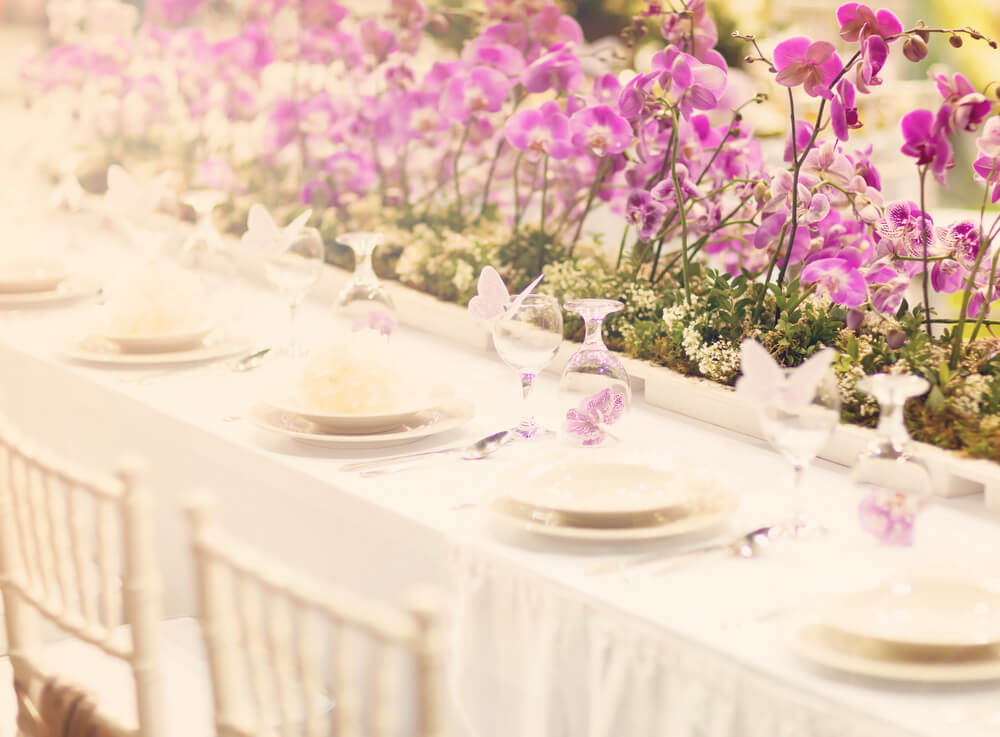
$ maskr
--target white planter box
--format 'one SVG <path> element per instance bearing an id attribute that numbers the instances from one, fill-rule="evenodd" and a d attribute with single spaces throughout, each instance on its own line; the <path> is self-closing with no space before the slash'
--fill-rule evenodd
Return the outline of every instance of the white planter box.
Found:
<path id="1" fill-rule="evenodd" d="M 753 409 L 730 388 L 702 379 L 684 376 L 664 367 L 621 356 L 626 369 L 632 378 L 634 395 L 640 396 L 650 405 L 666 409 L 757 438 L 763 438 Z M 393 282 L 387 282 L 386 287 L 396 303 L 398 320 L 402 324 L 482 350 L 493 350 L 489 325 L 471 316 L 464 307 L 443 301 Z M 985 493 L 987 509 L 1000 512 L 1000 464 L 986 460 L 972 459 L 923 443 L 916 443 L 917 452 L 930 465 L 935 494 L 946 497 Z M 819 457 L 846 466 L 851 466 L 858 455 L 876 435 L 872 429 L 842 424 Z M 332 266 L 323 284 L 324 297 L 335 295 L 347 280 L 349 274 Z M 559 373 L 578 346 L 566 340 L 547 372 Z"/>
<path id="2" fill-rule="evenodd" d="M 620 356 L 632 380 L 633 394 L 653 406 L 666 409 L 757 438 L 763 438 L 753 409 L 730 388 L 703 379 L 684 376 L 664 367 Z M 493 350 L 489 324 L 471 316 L 463 306 L 445 302 L 396 282 L 386 281 L 384 286 L 395 302 L 397 319 L 401 324 L 484 351 Z M 923 443 L 915 443 L 916 451 L 930 466 L 935 495 L 952 497 L 984 493 L 987 510 L 1000 513 L 1000 463 L 970 458 Z M 874 430 L 853 425 L 841 425 L 819 457 L 846 466 L 851 466 L 858 455 L 875 436 Z M 345 270 L 329 266 L 314 293 L 314 298 L 332 304 L 350 276 Z M 240 253 L 240 243 L 234 242 L 233 249 L 243 275 L 257 281 L 263 281 L 262 272 L 249 255 Z M 565 340 L 556 358 L 545 371 L 559 374 L 578 345 Z"/>

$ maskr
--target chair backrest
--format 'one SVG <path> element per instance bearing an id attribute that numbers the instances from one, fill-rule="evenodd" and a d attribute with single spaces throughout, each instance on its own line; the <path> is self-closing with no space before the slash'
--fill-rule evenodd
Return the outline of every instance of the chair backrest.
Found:
<path id="1" fill-rule="evenodd" d="M 76 692 L 43 657 L 39 627 L 42 617 L 75 638 L 129 664 L 134 678 L 138 729 L 119 723 L 96 708 L 92 718 L 103 734 L 162 737 L 157 633 L 160 616 L 160 583 L 156 566 L 148 497 L 140 481 L 140 464 L 134 460 L 123 462 L 115 475 L 98 476 L 62 461 L 56 455 L 28 441 L 0 415 L 0 587 L 4 601 L 8 648 L 18 699 L 18 720 L 20 732 L 41 737 L 55 726 L 36 723 L 44 701 L 56 700 Z"/>
<path id="2" fill-rule="evenodd" d="M 261 737 L 275 735 L 365 737 L 442 737 L 445 731 L 442 703 L 442 657 L 439 606 L 433 591 L 414 594 L 407 609 L 398 609 L 364 599 L 353 592 L 318 582 L 278 564 L 221 532 L 212 520 L 213 499 L 204 493 L 188 505 L 200 605 L 200 618 L 212 679 L 218 737 Z"/>

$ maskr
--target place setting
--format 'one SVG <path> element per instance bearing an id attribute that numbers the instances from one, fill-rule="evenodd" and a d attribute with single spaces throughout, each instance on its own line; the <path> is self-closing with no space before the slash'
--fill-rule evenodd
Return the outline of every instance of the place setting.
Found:
<path id="1" fill-rule="evenodd" d="M 232 332 L 215 316 L 197 276 L 165 262 L 151 262 L 125 274 L 109 291 L 108 300 L 81 335 L 60 352 L 63 358 L 76 362 L 111 367 L 177 366 L 209 362 L 246 353 L 252 347 L 248 340 Z"/>
<path id="2" fill-rule="evenodd" d="M 56 254 L 5 253 L 0 253 L 0 310 L 50 307 L 99 294 L 100 286 L 97 280 L 77 272 Z"/>

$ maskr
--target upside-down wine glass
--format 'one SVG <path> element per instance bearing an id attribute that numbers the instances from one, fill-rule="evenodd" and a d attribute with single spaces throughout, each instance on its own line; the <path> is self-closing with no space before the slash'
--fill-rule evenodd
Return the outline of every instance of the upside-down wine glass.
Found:
<path id="1" fill-rule="evenodd" d="M 324 262 L 324 244 L 318 231 L 314 228 L 307 227 L 302 229 L 281 248 L 275 249 L 266 256 L 264 262 L 265 275 L 268 280 L 287 301 L 289 309 L 289 319 L 288 338 L 284 351 L 287 355 L 295 356 L 301 355 L 302 351 L 296 339 L 296 318 L 298 310 L 310 288 L 319 280 Z"/>
<path id="2" fill-rule="evenodd" d="M 912 454 L 910 437 L 905 425 L 904 408 L 907 399 L 925 394 L 931 386 L 925 378 L 912 375 L 893 375 L 884 373 L 864 377 L 857 382 L 857 389 L 875 397 L 880 406 L 877 436 L 859 456 L 851 473 L 852 482 L 864 493 L 858 511 L 862 527 L 884 543 L 905 546 L 912 545 L 915 518 L 924 507 L 932 491 L 930 472 L 925 462 Z"/>
<path id="3" fill-rule="evenodd" d="M 840 405 L 838 388 L 832 370 L 827 370 L 814 388 L 804 390 L 806 396 L 794 391 L 780 391 L 758 406 L 758 417 L 767 440 L 792 466 L 793 480 L 787 518 L 778 525 L 781 536 L 793 538 L 822 537 L 827 530 L 820 524 L 809 519 L 806 514 L 802 480 L 805 470 L 832 436 L 840 418 Z M 789 369 L 784 372 L 788 378 L 795 369 Z"/>
<path id="4" fill-rule="evenodd" d="M 372 232 L 356 232 L 339 235 L 336 241 L 350 248 L 354 254 L 355 265 L 353 275 L 338 297 L 337 303 L 339 308 L 353 321 L 355 329 L 364 328 L 372 328 L 387 334 L 391 331 L 394 321 L 395 308 L 392 298 L 386 293 L 373 268 L 372 257 L 376 248 L 385 242 L 384 234 Z"/>
<path id="5" fill-rule="evenodd" d="M 225 200 L 226 196 L 223 191 L 211 189 L 201 189 L 188 192 L 181 197 L 181 202 L 191 207 L 195 214 L 196 220 L 195 227 L 183 243 L 180 250 L 182 262 L 192 266 L 200 266 L 205 259 L 224 252 L 223 241 L 214 223 L 213 214 L 215 208 Z"/>
<path id="6" fill-rule="evenodd" d="M 631 396 L 629 377 L 620 360 L 607 349 L 602 337 L 603 323 L 606 317 L 624 309 L 623 302 L 607 299 L 577 299 L 563 305 L 567 311 L 578 313 L 583 320 L 585 328 L 585 337 L 582 345 L 570 359 L 562 373 L 559 385 L 562 439 L 572 445 L 590 447 L 613 444 L 619 440 L 618 425 L 630 408 Z"/>
<path id="7" fill-rule="evenodd" d="M 510 308 L 494 321 L 492 334 L 495 347 L 502 360 L 519 373 L 522 389 L 522 418 L 515 429 L 519 436 L 525 439 L 533 438 L 540 429 L 529 407 L 529 397 L 535 377 L 556 357 L 563 335 L 563 319 L 559 303 L 554 297 L 547 295 L 531 294 L 513 303 Z"/>

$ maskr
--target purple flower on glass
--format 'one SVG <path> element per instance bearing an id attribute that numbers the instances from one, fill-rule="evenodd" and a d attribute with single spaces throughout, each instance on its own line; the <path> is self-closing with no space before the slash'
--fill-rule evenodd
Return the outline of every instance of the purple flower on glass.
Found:
<path id="1" fill-rule="evenodd" d="M 647 242 L 653 238 L 659 231 L 664 221 L 668 209 L 661 203 L 653 198 L 649 192 L 644 190 L 635 190 L 627 197 L 625 209 L 625 219 L 628 224 L 636 229 L 642 241 Z"/>
<path id="2" fill-rule="evenodd" d="M 608 426 L 612 425 L 623 417 L 625 406 L 625 394 L 616 388 L 608 387 L 583 400 L 577 409 L 567 410 L 564 426 L 565 432 L 579 439 L 582 445 L 589 446 L 601 444 L 611 434 L 608 430 Z"/>
<path id="3" fill-rule="evenodd" d="M 913 541 L 915 519 L 927 501 L 923 497 L 914 498 L 886 489 L 875 489 L 862 500 L 859 506 L 859 518 L 862 528 L 876 537 L 883 543 L 904 546 L 911 546 Z"/>
<path id="4" fill-rule="evenodd" d="M 478 66 L 471 69 L 468 74 L 455 76 L 449 81 L 442 94 L 441 111 L 448 118 L 464 123 L 474 114 L 486 112 L 493 113 L 500 111 L 509 91 L 510 83 L 502 73 L 489 67 Z"/>
<path id="5" fill-rule="evenodd" d="M 582 149 L 586 149 L 599 157 L 621 153 L 632 143 L 633 133 L 631 125 L 607 105 L 598 105 L 581 110 L 573 115 L 570 121 L 573 144 Z"/>
<path id="6" fill-rule="evenodd" d="M 899 34 L 904 30 L 898 18 L 890 11 L 886 9 L 881 9 L 874 11 L 868 6 L 853 2 L 849 2 L 839 7 L 837 11 L 837 19 L 841 26 L 840 33 L 841 38 L 849 42 L 864 40 L 871 36 L 877 36 L 885 38 Z"/>
<path id="7" fill-rule="evenodd" d="M 832 44 L 822 41 L 814 42 L 806 37 L 795 37 L 778 44 L 774 52 L 774 60 L 778 73 L 775 80 L 780 84 L 789 87 L 801 86 L 809 96 L 832 99 L 833 95 L 829 87 L 844 67 Z"/>
<path id="8" fill-rule="evenodd" d="M 533 109 L 523 110 L 511 116 L 505 127 L 506 140 L 519 151 L 530 152 L 536 155 L 547 155 L 555 159 L 564 159 L 570 156 L 575 150 L 570 140 L 570 121 L 559 109 L 558 103 L 548 103 L 541 109 Z"/>
<path id="9" fill-rule="evenodd" d="M 840 258 L 826 258 L 810 262 L 802 269 L 801 280 L 805 283 L 811 283 L 816 282 L 823 286 L 835 303 L 851 307 L 857 307 L 867 300 L 867 285 L 860 271 L 851 265 L 847 260 Z"/>
<path id="10" fill-rule="evenodd" d="M 578 89 L 584 80 L 584 76 L 579 59 L 563 44 L 556 44 L 546 53 L 531 63 L 522 75 L 521 80 L 527 92 L 532 93 L 538 93 L 551 89 L 558 93 Z"/>
<path id="11" fill-rule="evenodd" d="M 948 113 L 945 105 L 936 116 L 929 110 L 922 109 L 909 112 L 903 117 L 901 124 L 904 140 L 901 150 L 904 154 L 915 158 L 918 166 L 930 166 L 935 176 L 942 180 L 947 169 L 953 166 L 952 148 L 942 124 L 942 119 L 947 121 Z"/>
<path id="12" fill-rule="evenodd" d="M 390 336 L 395 326 L 395 320 L 389 315 L 383 312 L 373 311 L 369 312 L 366 318 L 360 318 L 355 320 L 352 324 L 352 332 L 357 332 L 365 330 L 373 330 L 377 331 L 384 336 Z"/>

